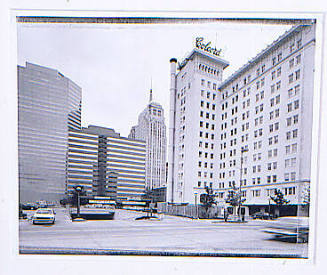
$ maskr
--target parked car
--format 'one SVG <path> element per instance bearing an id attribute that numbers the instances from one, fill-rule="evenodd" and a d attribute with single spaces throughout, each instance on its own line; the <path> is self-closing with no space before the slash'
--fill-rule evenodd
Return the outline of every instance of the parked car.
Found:
<path id="1" fill-rule="evenodd" d="M 22 211 L 24 210 L 20 209 L 19 210 L 19 219 L 26 219 L 27 218 L 27 214 Z"/>
<path id="2" fill-rule="evenodd" d="M 48 205 L 46 201 L 40 201 L 38 202 L 39 208 L 48 208 Z"/>
<path id="3" fill-rule="evenodd" d="M 263 219 L 265 220 L 277 218 L 271 214 L 264 212 L 258 212 L 256 213 L 252 215 L 251 215 L 253 219 Z"/>
<path id="4" fill-rule="evenodd" d="M 33 225 L 34 224 L 54 224 L 55 222 L 55 213 L 53 209 L 49 208 L 41 208 L 37 209 L 32 218 Z"/>
<path id="5" fill-rule="evenodd" d="M 274 235 L 277 238 L 295 238 L 299 242 L 308 242 L 309 226 L 309 218 L 307 217 L 294 217 L 288 216 L 290 217 L 281 217 L 274 221 L 271 221 L 269 225 L 264 230 L 264 232 Z"/>
<path id="6" fill-rule="evenodd" d="M 23 203 L 25 204 L 20 204 L 21 209 L 24 210 L 36 210 L 38 208 L 36 204 L 30 203 Z"/>

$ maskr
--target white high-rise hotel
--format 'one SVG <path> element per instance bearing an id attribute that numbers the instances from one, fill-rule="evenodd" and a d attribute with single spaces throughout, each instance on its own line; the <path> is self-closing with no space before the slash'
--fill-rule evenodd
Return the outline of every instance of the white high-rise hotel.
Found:
<path id="1" fill-rule="evenodd" d="M 150 98 L 149 103 L 138 118 L 138 125 L 132 127 L 129 138 L 137 139 L 146 141 L 146 165 L 145 167 L 146 171 L 145 175 L 146 189 L 150 190 L 166 186 L 166 128 L 164 116 L 164 111 L 161 105 L 153 101 L 152 94 L 152 88 L 150 91 Z"/>
<path id="2" fill-rule="evenodd" d="M 178 203 L 194 203 L 196 194 L 204 192 L 204 187 L 209 186 L 218 192 L 220 202 L 224 201 L 233 183 L 239 187 L 242 180 L 242 194 L 246 198 L 245 205 L 253 206 L 268 205 L 269 196 L 276 189 L 280 189 L 293 206 L 301 203 L 303 187 L 310 183 L 310 174 L 312 122 L 315 39 L 315 24 L 296 26 L 288 31 L 227 79 L 222 81 L 223 70 L 228 66 L 228 62 L 219 57 L 220 52 L 213 48 L 207 48 L 201 39 L 197 39 L 196 47 L 180 65 L 176 74 L 177 59 L 171 59 L 170 120 L 169 128 L 168 201 Z"/>

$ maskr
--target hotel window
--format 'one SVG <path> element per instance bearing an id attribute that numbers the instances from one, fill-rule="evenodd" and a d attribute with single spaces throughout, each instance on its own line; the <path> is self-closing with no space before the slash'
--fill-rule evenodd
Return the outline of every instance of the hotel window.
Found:
<path id="1" fill-rule="evenodd" d="M 213 89 L 216 90 L 217 84 L 215 83 L 213 83 Z"/>
<path id="2" fill-rule="evenodd" d="M 273 155 L 276 156 L 277 156 L 278 150 L 277 148 L 273 150 Z"/>
<path id="3" fill-rule="evenodd" d="M 293 73 L 292 73 L 288 76 L 289 82 L 289 84 L 293 82 Z"/>
<path id="4" fill-rule="evenodd" d="M 261 81 L 261 87 L 263 87 L 265 82 L 265 78 L 262 78 Z"/>
<path id="5" fill-rule="evenodd" d="M 298 86 L 295 86 L 294 90 L 295 88 L 295 95 L 297 95 L 298 94 L 300 89 L 300 85 L 296 85 Z"/>
<path id="6" fill-rule="evenodd" d="M 290 47 L 290 53 L 292 53 L 294 51 L 295 45 L 294 43 L 291 43 L 289 49 Z"/>
<path id="7" fill-rule="evenodd" d="M 290 154 L 290 150 L 291 146 L 289 145 L 288 144 L 285 148 L 286 150 L 286 154 Z"/>
<path id="8" fill-rule="evenodd" d="M 272 178 L 272 180 L 275 184 L 277 181 L 277 175 L 273 175 Z"/>
<path id="9" fill-rule="evenodd" d="M 271 181 L 271 176 L 267 176 L 267 183 L 270 183 Z"/>
<path id="10" fill-rule="evenodd" d="M 271 99 L 270 100 L 270 106 L 273 107 L 274 105 L 274 100 L 276 99 L 273 98 Z"/>
<path id="11" fill-rule="evenodd" d="M 297 70 L 295 73 L 295 78 L 297 81 L 300 77 L 300 70 Z"/>
<path id="12" fill-rule="evenodd" d="M 297 42 L 297 48 L 300 48 L 302 45 L 302 39 L 300 38 Z"/>
<path id="13" fill-rule="evenodd" d="M 272 60 L 272 65 L 275 65 L 276 63 L 276 57 L 273 57 Z"/>
<path id="14" fill-rule="evenodd" d="M 292 144 L 291 149 L 292 147 L 292 153 L 296 153 L 297 151 L 297 144 L 295 143 L 296 144 Z"/>
<path id="15" fill-rule="evenodd" d="M 207 99 L 210 99 L 210 92 L 207 92 Z"/>
<path id="16" fill-rule="evenodd" d="M 290 117 L 291 118 L 287 118 L 287 126 L 290 126 L 292 122 L 292 118 Z"/>
<path id="17" fill-rule="evenodd" d="M 282 60 L 282 53 L 279 53 L 277 57 L 278 58 L 278 62 Z"/>
<path id="18" fill-rule="evenodd" d="M 284 179 L 285 181 L 289 181 L 289 173 L 285 173 L 284 175 Z"/>
<path id="19" fill-rule="evenodd" d="M 298 134 L 298 129 L 296 129 L 292 131 L 293 133 L 293 138 L 297 138 Z"/>
<path id="20" fill-rule="evenodd" d="M 265 70 L 265 66 L 264 64 L 261 68 L 261 69 L 262 74 Z"/>
<path id="21" fill-rule="evenodd" d="M 274 70 L 271 74 L 271 79 L 274 80 L 276 75 L 276 72 Z"/>
<path id="22" fill-rule="evenodd" d="M 204 85 L 205 84 L 205 80 L 203 79 L 201 79 L 201 85 Z"/>
<path id="23" fill-rule="evenodd" d="M 295 100 L 297 101 L 294 101 L 294 108 L 295 110 L 299 108 L 299 100 Z"/>
<path id="24" fill-rule="evenodd" d="M 261 99 L 265 98 L 264 97 L 264 91 L 261 91 L 260 94 Z"/>
<path id="25" fill-rule="evenodd" d="M 202 164 L 200 160 L 198 163 L 199 168 L 200 167 L 201 167 Z"/>
<path id="26" fill-rule="evenodd" d="M 277 95 L 276 98 L 276 104 L 279 104 L 280 102 L 280 95 Z"/>
<path id="27" fill-rule="evenodd" d="M 298 123 L 298 115 L 295 115 L 293 118 L 293 123 L 296 124 Z"/>
<path id="28" fill-rule="evenodd" d="M 277 169 L 277 162 L 273 162 L 273 169 Z"/>
<path id="29" fill-rule="evenodd" d="M 294 95 L 293 92 L 293 88 L 292 88 L 288 90 L 288 98 L 290 98 Z"/>
<path id="30" fill-rule="evenodd" d="M 293 58 L 289 60 L 289 68 L 292 68 L 294 65 L 294 58 Z"/>
<path id="31" fill-rule="evenodd" d="M 267 166 L 267 170 L 271 170 L 271 163 L 268 163 Z"/>
<path id="32" fill-rule="evenodd" d="M 274 112 L 272 110 L 270 113 L 270 120 L 274 118 Z"/>
<path id="33" fill-rule="evenodd" d="M 279 122 L 275 123 L 274 128 L 275 126 L 275 131 L 279 129 L 279 123 L 277 123 Z"/>
<path id="34" fill-rule="evenodd" d="M 198 181 L 198 187 L 202 186 L 201 185 L 201 181 Z"/>
<path id="35" fill-rule="evenodd" d="M 280 66 L 277 70 L 277 76 L 278 78 L 281 74 L 281 68 Z"/>
<path id="36" fill-rule="evenodd" d="M 290 112 L 292 111 L 292 103 L 288 103 L 290 104 L 287 104 L 287 111 Z"/>
<path id="37" fill-rule="evenodd" d="M 274 136 L 274 142 L 275 144 L 278 143 L 278 135 Z M 275 126 L 276 128 L 276 125 Z"/>
<path id="38" fill-rule="evenodd" d="M 297 56 L 296 57 L 296 64 L 300 64 L 301 62 L 301 54 Z"/>
<path id="39" fill-rule="evenodd" d="M 276 84 L 276 88 L 278 91 L 281 87 L 281 81 L 278 81 Z"/>
<path id="40" fill-rule="evenodd" d="M 256 89 L 259 89 L 260 87 L 260 82 L 258 80 L 256 83 Z"/>
<path id="41" fill-rule="evenodd" d="M 286 134 L 286 138 L 287 140 L 291 139 L 291 131 L 288 131 Z"/>
<path id="42" fill-rule="evenodd" d="M 273 132 L 273 125 L 272 123 L 269 127 L 269 131 L 270 133 Z"/>
<path id="43" fill-rule="evenodd" d="M 295 181 L 296 179 L 296 173 L 295 172 L 291 172 L 291 181 Z"/>
<path id="44" fill-rule="evenodd" d="M 279 117 L 279 109 L 276 109 L 275 112 L 275 116 L 276 118 Z"/>
<path id="45" fill-rule="evenodd" d="M 273 138 L 271 137 L 268 139 L 269 145 L 272 145 L 273 141 Z M 272 126 L 272 125 L 271 124 L 271 126 Z"/>
<path id="46" fill-rule="evenodd" d="M 210 88 L 211 84 L 211 82 L 209 80 L 207 83 L 207 87 Z"/>

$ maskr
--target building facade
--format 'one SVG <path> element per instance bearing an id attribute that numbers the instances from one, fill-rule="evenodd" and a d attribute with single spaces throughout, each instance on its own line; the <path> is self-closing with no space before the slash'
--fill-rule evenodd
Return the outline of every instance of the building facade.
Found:
<path id="1" fill-rule="evenodd" d="M 175 76 L 174 71 L 174 61 L 172 67 L 171 110 L 169 160 L 170 167 L 168 199 L 173 202 L 194 202 L 195 194 L 203 192 L 204 186 L 211 186 L 218 194 L 219 201 L 222 205 L 233 185 L 241 189 L 245 202 L 253 211 L 261 210 L 271 204 L 270 197 L 278 189 L 282 191 L 294 213 L 303 200 L 303 191 L 310 182 L 311 165 L 313 89 L 315 44 L 315 25 L 296 26 L 288 31 L 227 79 L 220 84 L 221 79 L 214 80 L 210 72 L 221 64 L 217 61 L 212 64 L 191 57 Z M 185 80 L 190 71 L 197 75 L 192 81 Z M 197 176 L 187 176 L 188 167 L 197 172 Z M 187 126 L 188 116 L 193 117 L 193 128 Z M 192 113 L 187 113 L 188 107 L 194 105 Z M 187 148 L 192 141 L 194 147 L 193 151 Z M 215 122 L 211 119 L 215 115 Z M 212 88 L 216 83 L 216 89 Z"/>
<path id="2" fill-rule="evenodd" d="M 143 140 L 146 142 L 146 175 L 145 179 L 146 183 L 146 189 L 149 190 L 166 186 L 166 147 L 167 143 L 166 138 L 166 128 L 164 116 L 164 110 L 160 104 L 153 102 L 152 97 L 152 89 L 150 92 L 150 99 L 149 103 L 142 113 L 138 117 L 138 126 L 133 126 L 130 132 L 129 138 Z"/>
<path id="3" fill-rule="evenodd" d="M 66 161 L 68 146 L 68 131 L 71 129 L 80 129 L 81 125 L 81 88 L 69 79 L 56 70 L 29 63 L 24 66 L 18 66 L 18 152 L 19 174 L 19 199 L 21 202 L 42 200 L 58 200 L 62 198 L 65 192 L 66 180 Z"/>
<path id="4" fill-rule="evenodd" d="M 123 201 L 130 200 L 141 200 L 145 193 L 145 158 L 146 154 L 145 145 L 145 141 L 141 141 L 122 137 L 112 129 L 108 128 L 90 125 L 90 126 L 79 131 L 69 131 L 68 176 L 67 192 L 72 191 L 74 186 L 78 184 L 83 186 L 90 196 L 110 197 L 114 200 L 119 200 Z"/>
<path id="5" fill-rule="evenodd" d="M 167 198 L 168 202 L 181 203 L 194 203 L 197 188 L 208 186 L 215 187 L 217 180 L 217 157 L 215 149 L 218 147 L 217 131 L 219 131 L 219 125 L 217 113 L 219 92 L 218 87 L 222 80 L 223 70 L 228 66 L 228 62 L 217 56 L 204 51 L 196 47 L 179 66 L 178 73 L 176 73 L 177 59 L 171 59 L 170 113 L 169 132 L 168 161 L 168 175 Z"/>

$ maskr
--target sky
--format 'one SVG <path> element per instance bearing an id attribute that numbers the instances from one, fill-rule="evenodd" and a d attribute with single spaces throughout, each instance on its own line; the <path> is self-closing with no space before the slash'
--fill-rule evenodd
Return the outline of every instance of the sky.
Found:
<path id="1" fill-rule="evenodd" d="M 169 114 L 170 59 L 174 57 L 180 62 L 195 47 L 195 37 L 202 37 L 218 49 L 222 49 L 221 57 L 230 63 L 223 73 L 223 79 L 225 79 L 265 48 L 291 27 L 290 25 L 242 23 L 221 23 L 169 24 L 66 24 L 17 23 L 17 54 L 18 64 L 24 66 L 28 62 L 55 69 L 73 81 L 82 88 L 82 126 L 95 125 L 112 128 L 123 136 L 128 136 L 132 126 L 137 124 L 138 116 L 146 106 L 149 100 L 149 91 L 152 85 L 154 101 L 159 103 L 164 107 L 166 124 L 168 129 Z"/>

